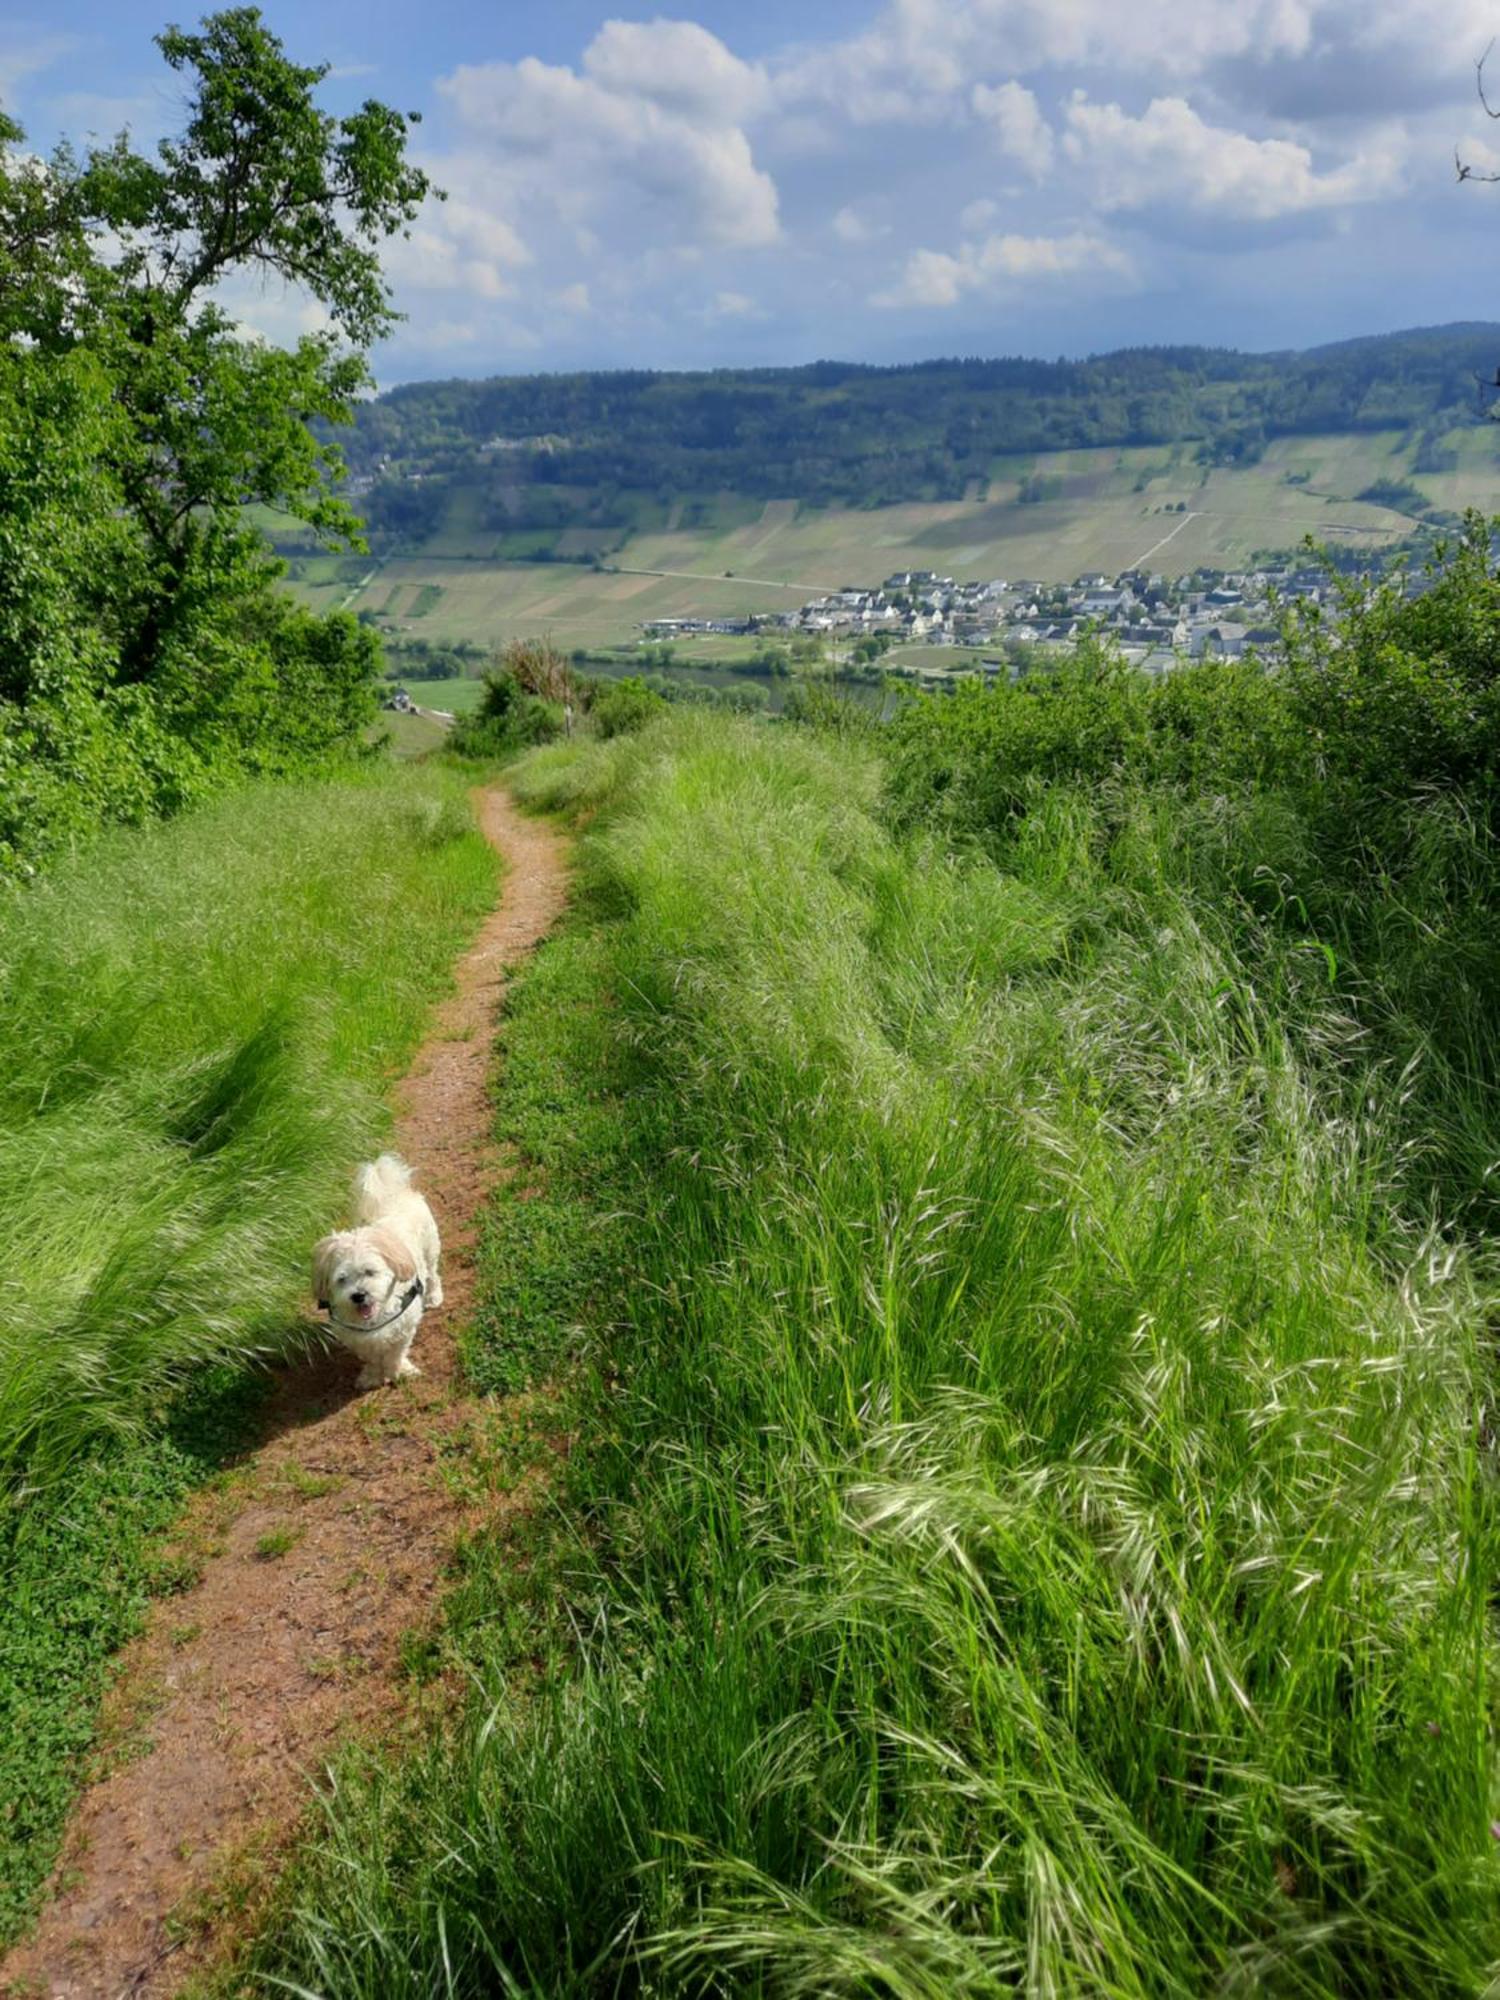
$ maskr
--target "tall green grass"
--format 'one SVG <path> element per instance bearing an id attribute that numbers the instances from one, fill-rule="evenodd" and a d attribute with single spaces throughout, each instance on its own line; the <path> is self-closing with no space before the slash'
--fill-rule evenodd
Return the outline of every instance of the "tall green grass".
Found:
<path id="1" fill-rule="evenodd" d="M 273 1352 L 291 1337 L 309 1231 L 335 1211 L 351 1161 L 383 1130 L 382 1081 L 408 1048 L 461 937 L 493 892 L 493 861 L 471 823 L 458 780 L 423 771 L 352 783 L 255 786 L 169 827 L 104 839 L 29 888 L 0 898 L 0 1004 L 6 1023 L 6 1059 L 0 1079 L 0 1236 L 11 1248 L 0 1306 L 0 1472 L 39 1478 L 100 1435 L 134 1435 L 151 1420 L 162 1395 L 207 1361 Z"/>
<path id="2" fill-rule="evenodd" d="M 294 1346 L 308 1243 L 339 1213 L 351 1164 L 385 1132 L 382 1083 L 404 1058 L 462 940 L 494 895 L 494 856 L 475 830 L 458 779 L 426 768 L 330 784 L 257 784 L 168 826 L 108 836 L 26 889 L 0 893 L 0 993 L 7 1053 L 0 1075 L 0 1234 L 7 1245 L 0 1320 L 0 1939 L 23 1922 L 50 1864 L 95 1726 L 109 1656 L 135 1628 L 149 1595 L 186 1582 L 154 1550 L 188 1492 L 248 1438 L 258 1400 L 250 1361 Z"/>
<path id="3" fill-rule="evenodd" d="M 349 1766 L 263 1971 L 320 1996 L 675 1994 L 1439 1995 L 1484 1991 L 1500 1954 L 1490 1593 L 1500 1551 L 1487 1399 L 1494 1289 L 1484 1256 L 1409 1200 L 1412 1096 L 1345 1086 L 1380 1071 L 1321 950 L 1264 940 L 1251 970 L 1241 912 L 1195 884 L 1187 825 L 1165 796 L 1040 788 L 1003 866 L 884 830 L 876 757 L 862 746 L 678 715 L 638 737 L 536 752 L 514 781 L 534 804 L 588 809 L 589 924 L 546 949 L 512 1034 L 501 1108 L 524 1143 L 545 1059 L 550 1187 L 608 1212 L 610 1246 L 575 1311 L 592 1333 L 567 1493 L 582 1531 L 552 1550 L 564 1608 L 528 1629 L 504 1555 L 473 1554 L 458 1647 L 478 1690 L 464 1723 L 406 1767 Z M 559 1144 L 570 1008 L 578 1020 L 573 1088 L 613 1092 L 610 1140 Z"/>

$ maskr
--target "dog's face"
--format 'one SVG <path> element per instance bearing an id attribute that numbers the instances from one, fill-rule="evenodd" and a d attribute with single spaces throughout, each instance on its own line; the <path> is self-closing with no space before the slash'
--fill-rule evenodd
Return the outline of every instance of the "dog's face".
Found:
<path id="1" fill-rule="evenodd" d="M 406 1245 L 390 1231 L 372 1226 L 332 1234 L 315 1247 L 313 1267 L 313 1288 L 320 1307 L 351 1326 L 374 1323 L 387 1317 L 395 1308 L 402 1293 L 416 1275 L 416 1264 Z"/>

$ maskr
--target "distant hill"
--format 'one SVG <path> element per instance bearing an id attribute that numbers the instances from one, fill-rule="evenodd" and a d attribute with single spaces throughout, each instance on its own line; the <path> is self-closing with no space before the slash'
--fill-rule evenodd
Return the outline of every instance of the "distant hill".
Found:
<path id="1" fill-rule="evenodd" d="M 1477 414 L 1476 376 L 1492 376 L 1500 359 L 1500 323 L 1463 323 L 1350 340 L 1305 351 L 1254 354 L 1199 347 L 1134 348 L 1077 361 L 943 359 L 895 368 L 820 361 L 806 367 L 688 373 L 598 372 L 407 384 L 362 407 L 357 425 L 343 440 L 353 471 L 369 483 L 361 501 L 377 533 L 420 537 L 441 515 L 456 484 L 475 490 L 479 520 L 545 529 L 630 521 L 642 503 L 732 492 L 755 498 L 798 497 L 804 504 L 874 506 L 904 501 L 960 499 L 1016 455 L 1092 446 L 1194 443 L 1206 463 L 1252 463 L 1275 436 L 1403 429 L 1413 434 L 1415 470 L 1444 471 L 1442 433 Z"/>

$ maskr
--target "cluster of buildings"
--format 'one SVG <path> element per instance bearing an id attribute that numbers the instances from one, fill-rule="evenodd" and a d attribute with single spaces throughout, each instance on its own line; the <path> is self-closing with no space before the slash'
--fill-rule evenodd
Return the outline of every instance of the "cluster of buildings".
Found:
<path id="1" fill-rule="evenodd" d="M 1288 562 L 1235 573 L 1202 569 L 1179 579 L 1131 568 L 1114 577 L 1091 573 L 1068 585 L 1019 580 L 961 581 L 926 570 L 897 571 L 876 588 L 846 588 L 814 598 L 794 612 L 737 619 L 668 619 L 651 621 L 642 628 L 646 638 L 670 639 L 697 633 L 764 633 L 780 628 L 850 643 L 884 634 L 892 643 L 971 647 L 1004 646 L 1013 664 L 1028 644 L 1065 645 L 1088 630 L 1103 631 L 1125 655 L 1151 671 L 1165 671 L 1185 657 L 1233 657 L 1273 644 L 1277 638 L 1276 605 L 1322 600 L 1329 587 L 1325 571 Z"/>

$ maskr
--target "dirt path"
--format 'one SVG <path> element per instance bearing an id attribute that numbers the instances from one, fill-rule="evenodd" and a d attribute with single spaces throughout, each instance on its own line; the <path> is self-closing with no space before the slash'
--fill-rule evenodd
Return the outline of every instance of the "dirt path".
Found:
<path id="1" fill-rule="evenodd" d="M 459 1388 L 452 1330 L 470 1307 L 475 1214 L 505 1166 L 492 1142 L 487 1080 L 495 1016 L 511 969 L 545 933 L 565 901 L 565 844 L 552 830 L 522 817 L 499 791 L 476 796 L 483 831 L 508 862 L 501 901 L 455 972 L 456 983 L 398 1094 L 394 1144 L 414 1165 L 443 1228 L 445 1307 L 424 1319 L 414 1351 L 423 1375 L 395 1390 L 356 1395 L 353 1358 L 334 1352 L 279 1372 L 263 1442 L 237 1472 L 193 1501 L 178 1541 L 203 1568 L 194 1588 L 154 1605 L 147 1630 L 126 1652 L 104 1729 L 117 1757 L 81 1798 L 37 1933 L 0 1964 L 0 1992 L 96 2000 L 172 1993 L 201 1955 L 216 1912 L 251 1898 L 308 1802 L 309 1784 L 338 1738 L 412 1723 L 411 1678 L 401 1676 L 401 1637 L 430 1618 L 456 1537 L 477 1518 L 461 1472 L 468 1441 L 485 1409 Z"/>
<path id="2" fill-rule="evenodd" d="M 802 593 L 824 594 L 840 589 L 840 585 L 771 579 L 742 574 L 691 572 L 620 565 L 611 565 L 607 573 L 721 583 L 746 584 L 795 591 Z"/>
<path id="3" fill-rule="evenodd" d="M 1202 516 L 1202 510 L 1194 510 L 1186 513 L 1169 532 L 1136 557 L 1126 568 L 1138 569 L 1152 556 L 1171 542 L 1192 521 Z"/>

